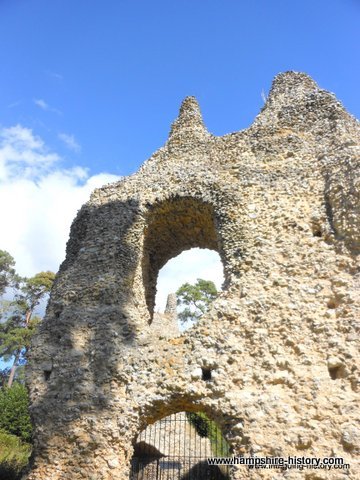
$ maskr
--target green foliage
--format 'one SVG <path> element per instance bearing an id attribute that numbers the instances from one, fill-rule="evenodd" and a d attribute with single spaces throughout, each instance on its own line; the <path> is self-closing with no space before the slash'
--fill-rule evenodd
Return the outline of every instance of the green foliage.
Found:
<path id="1" fill-rule="evenodd" d="M 11 287 L 16 288 L 13 300 L 6 300 L 0 299 L 0 357 L 6 361 L 12 359 L 12 368 L 6 368 L 0 372 L 0 480 L 19 480 L 22 471 L 27 464 L 31 451 L 30 443 L 32 430 L 29 413 L 29 403 L 26 389 L 23 384 L 23 366 L 26 362 L 26 355 L 33 335 L 41 319 L 34 315 L 34 310 L 46 295 L 50 292 L 55 276 L 53 272 L 41 272 L 30 278 L 20 278 L 16 273 L 13 267 L 15 263 L 11 255 L 4 251 L 0 250 L 0 297 L 5 293 L 6 288 Z M 16 382 L 12 383 L 15 378 Z"/>
<path id="2" fill-rule="evenodd" d="M 25 442 L 30 441 L 31 437 L 32 429 L 29 412 L 29 403 L 27 391 L 24 385 L 18 383 L 14 383 L 11 388 L 2 388 L 0 391 L 0 430 L 4 431 L 10 434 L 15 435 Z"/>
<path id="3" fill-rule="evenodd" d="M 22 471 L 28 463 L 31 452 L 31 445 L 27 443 L 21 442 L 20 438 L 0 430 L 0 476 L 1 480 L 19 480 Z"/>
<path id="4" fill-rule="evenodd" d="M 22 315 L 14 315 L 9 318 L 9 320 L 0 325 L 0 355 L 6 361 L 12 357 L 16 351 L 27 350 L 30 345 L 31 339 L 40 320 L 37 316 L 30 320 L 27 326 L 24 325 L 24 321 Z"/>
<path id="5" fill-rule="evenodd" d="M 30 278 L 21 278 L 17 276 L 12 266 L 14 262 L 13 258 L 6 252 L 0 250 L 0 279 L 4 283 L 0 284 L 0 295 L 1 293 L 1 285 L 4 285 L 4 289 L 12 283 L 17 289 L 13 300 L 1 302 L 0 335 L 0 357 L 7 361 L 13 358 L 13 364 L 9 373 L 8 386 L 11 386 L 14 379 L 17 367 L 26 364 L 26 355 L 33 335 L 41 319 L 33 316 L 34 311 L 41 301 L 50 291 L 55 277 L 54 273 L 49 271 L 41 272 Z"/>
<path id="6" fill-rule="evenodd" d="M 8 367 L 5 368 L 1 370 L 0 371 L 0 389 L 6 385 L 8 377 L 9 377 L 10 372 L 10 368 Z"/>
<path id="7" fill-rule="evenodd" d="M 202 412 L 197 413 L 186 413 L 190 423 L 194 426 L 199 436 L 208 438 L 211 444 L 212 450 L 214 456 L 223 457 L 229 456 L 230 451 L 229 446 L 227 442 L 223 436 L 220 429 L 215 422 L 208 418 L 206 414 Z"/>
<path id="8" fill-rule="evenodd" d="M 24 278 L 20 293 L 17 297 L 17 301 L 20 308 L 22 307 L 23 310 L 30 309 L 32 312 L 34 309 L 40 302 L 43 297 L 50 292 L 52 286 L 54 281 L 55 275 L 52 271 L 47 271 L 45 272 L 41 272 L 30 278 Z"/>
<path id="9" fill-rule="evenodd" d="M 4 293 L 6 288 L 10 286 L 16 281 L 17 277 L 14 268 L 15 262 L 12 256 L 6 251 L 0 250 L 0 296 Z"/>
<path id="10" fill-rule="evenodd" d="M 178 306 L 185 307 L 179 312 L 178 317 L 180 322 L 184 324 L 189 321 L 197 321 L 208 309 L 212 301 L 216 298 L 218 293 L 215 284 L 211 281 L 201 279 L 197 279 L 197 282 L 193 285 L 186 283 L 179 288 L 176 293 Z"/>

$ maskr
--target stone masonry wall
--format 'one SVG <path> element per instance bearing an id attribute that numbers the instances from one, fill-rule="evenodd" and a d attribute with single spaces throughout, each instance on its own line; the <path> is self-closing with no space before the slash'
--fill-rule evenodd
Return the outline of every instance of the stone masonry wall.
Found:
<path id="1" fill-rule="evenodd" d="M 206 130 L 195 98 L 186 98 L 165 146 L 159 149 L 136 174 L 95 191 L 77 215 L 72 226 L 65 259 L 56 278 L 44 322 L 33 343 L 27 376 L 35 431 L 34 460 L 26 480 L 127 480 L 136 436 L 149 424 L 178 411 L 203 411 L 220 425 L 235 455 L 282 456 L 342 456 L 351 466 L 350 470 L 234 470 L 232 479 L 347 480 L 359 478 L 359 318 L 359 263 L 360 239 L 359 126 L 332 94 L 320 89 L 306 74 L 289 72 L 276 76 L 268 100 L 250 128 L 217 138 Z M 158 270 L 171 258 L 192 246 L 218 250 L 224 266 L 225 278 L 224 290 L 198 324 L 174 339 L 151 332 Z M 202 368 L 211 372 L 211 380 L 202 380 Z"/>

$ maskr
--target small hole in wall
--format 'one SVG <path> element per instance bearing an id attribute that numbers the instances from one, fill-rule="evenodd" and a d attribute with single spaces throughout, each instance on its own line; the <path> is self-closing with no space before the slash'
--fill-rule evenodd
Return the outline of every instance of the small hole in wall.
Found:
<path id="1" fill-rule="evenodd" d="M 44 377 L 45 381 L 49 381 L 51 375 L 51 371 L 47 370 L 44 370 Z"/>
<path id="2" fill-rule="evenodd" d="M 320 229 L 317 229 L 313 231 L 313 236 L 318 237 L 322 237 L 322 233 Z"/>
<path id="3" fill-rule="evenodd" d="M 327 304 L 327 307 L 330 309 L 335 309 L 336 307 L 336 303 L 334 299 L 330 299 Z"/>
<path id="4" fill-rule="evenodd" d="M 332 379 L 335 380 L 339 377 L 338 376 L 339 367 L 336 367 L 332 368 L 327 369 L 329 370 L 329 374 Z"/>
<path id="5" fill-rule="evenodd" d="M 346 375 L 345 369 L 343 365 L 338 365 L 340 366 L 329 368 L 328 367 L 329 374 L 332 380 L 335 380 L 340 379 L 345 377 Z"/>
<path id="6" fill-rule="evenodd" d="M 60 318 L 61 314 L 63 310 L 63 306 L 58 304 L 56 306 L 55 304 L 54 315 L 56 319 Z"/>
<path id="7" fill-rule="evenodd" d="M 206 381 L 210 381 L 212 378 L 212 372 L 210 368 L 202 368 L 202 380 Z"/>

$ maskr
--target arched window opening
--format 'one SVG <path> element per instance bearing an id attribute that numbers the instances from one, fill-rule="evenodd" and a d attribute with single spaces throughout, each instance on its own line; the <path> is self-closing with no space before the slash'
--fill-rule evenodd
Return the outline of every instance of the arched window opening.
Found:
<path id="1" fill-rule="evenodd" d="M 171 480 L 175 479 L 182 480 L 224 480 L 229 478 L 229 468 L 225 466 L 208 465 L 207 459 L 213 457 L 227 457 L 230 453 L 229 446 L 216 423 L 210 419 L 203 413 L 180 412 L 166 417 L 149 426 L 138 435 L 134 448 L 134 455 L 132 459 L 130 480 Z"/>
<path id="2" fill-rule="evenodd" d="M 176 292 L 185 283 L 195 284 L 198 279 L 210 280 L 214 283 L 219 293 L 224 281 L 223 266 L 219 254 L 214 250 L 194 248 L 185 251 L 176 257 L 169 260 L 159 272 L 156 289 L 157 291 L 156 298 L 155 313 L 164 312 L 169 308 L 168 299 L 168 295 Z M 194 322 L 191 318 L 188 322 L 183 322 L 177 319 L 177 326 L 181 332 L 193 326 Z"/>
<path id="3" fill-rule="evenodd" d="M 216 250 L 222 257 L 222 251 L 218 228 L 218 222 L 212 205 L 191 197 L 178 197 L 160 203 L 154 206 L 149 207 L 147 226 L 144 239 L 142 270 L 146 301 L 151 317 L 153 317 L 155 302 L 157 280 L 160 269 L 170 260 L 186 250 L 194 248 Z"/>

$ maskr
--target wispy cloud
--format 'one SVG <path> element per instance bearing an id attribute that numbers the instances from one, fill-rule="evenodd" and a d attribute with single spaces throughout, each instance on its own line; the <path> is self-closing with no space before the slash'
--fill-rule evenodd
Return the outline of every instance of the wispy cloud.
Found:
<path id="1" fill-rule="evenodd" d="M 65 247 L 72 221 L 81 205 L 86 201 L 94 188 L 119 179 L 120 177 L 106 173 L 89 176 L 87 170 L 78 166 L 68 169 L 61 168 L 61 157 L 55 152 L 50 151 L 45 142 L 30 129 L 19 125 L 7 128 L 0 128 L 0 217 L 5 228 L 1 228 L 0 248 L 9 251 L 16 261 L 16 268 L 20 275 L 30 276 L 41 270 L 57 270 L 65 255 Z"/>
<path id="2" fill-rule="evenodd" d="M 59 73 L 48 70 L 46 70 L 45 73 L 49 76 L 54 78 L 60 81 L 62 81 L 64 77 L 62 76 L 64 75 L 59 74 Z"/>
<path id="3" fill-rule="evenodd" d="M 81 151 L 81 147 L 73 135 L 68 134 L 64 133 L 60 133 L 59 132 L 58 137 L 66 146 L 66 147 L 75 152 L 78 153 Z"/>
<path id="4" fill-rule="evenodd" d="M 58 114 L 58 115 L 62 115 L 62 112 L 59 110 L 50 106 L 45 100 L 41 99 L 33 99 L 34 104 L 44 111 L 52 112 Z"/>
<path id="5" fill-rule="evenodd" d="M 40 108 L 46 111 L 50 110 L 50 108 L 48 104 L 42 99 L 34 99 L 34 103 Z"/>
<path id="6" fill-rule="evenodd" d="M 10 103 L 12 104 L 7 105 L 7 108 L 14 108 L 18 106 L 22 103 L 21 100 L 17 100 L 17 101 Z"/>

